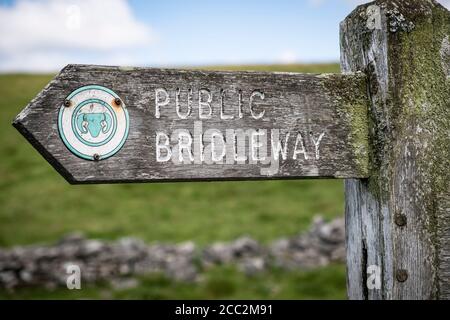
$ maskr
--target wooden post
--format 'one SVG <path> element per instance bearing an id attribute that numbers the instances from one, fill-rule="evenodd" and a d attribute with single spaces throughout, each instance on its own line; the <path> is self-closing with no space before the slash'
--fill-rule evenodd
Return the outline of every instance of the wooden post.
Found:
<path id="1" fill-rule="evenodd" d="M 369 112 L 370 152 L 369 179 L 346 180 L 346 205 L 348 294 L 350 299 L 450 299 L 450 198 L 449 193 L 450 167 L 449 118 L 450 94 L 450 13 L 443 7 L 432 0 L 383 0 L 360 6 L 341 23 L 341 65 L 343 73 L 364 71 L 368 74 L 371 105 Z M 380 285 L 378 290 L 372 273 L 379 268 Z"/>

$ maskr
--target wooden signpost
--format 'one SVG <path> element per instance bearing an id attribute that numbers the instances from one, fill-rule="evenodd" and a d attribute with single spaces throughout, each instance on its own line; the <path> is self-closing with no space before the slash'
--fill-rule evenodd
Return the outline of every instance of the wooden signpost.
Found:
<path id="1" fill-rule="evenodd" d="M 450 298 L 449 126 L 450 70 L 450 16 L 447 10 L 433 1 L 416 0 L 412 1 L 379 1 L 358 7 L 341 25 L 342 75 L 317 75 L 292 73 L 224 72 L 75 65 L 69 65 L 18 115 L 13 124 L 48 161 L 71 183 L 95 183 L 323 178 L 346 178 L 346 212 L 349 297 L 355 299 Z"/>
<path id="2" fill-rule="evenodd" d="M 70 183 L 242 179 L 321 177 L 367 177 L 367 108 L 366 83 L 364 74 L 342 75 L 311 75 L 280 73 L 187 71 L 152 69 L 125 69 L 110 67 L 68 65 L 17 118 L 14 124 Z M 124 112 L 128 113 L 128 124 L 125 119 Z M 123 144 L 110 144 L 115 140 Z"/>

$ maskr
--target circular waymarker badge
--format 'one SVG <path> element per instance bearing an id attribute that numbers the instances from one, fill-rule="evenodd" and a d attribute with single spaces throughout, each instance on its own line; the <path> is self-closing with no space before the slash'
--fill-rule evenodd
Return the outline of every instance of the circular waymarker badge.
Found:
<path id="1" fill-rule="evenodd" d="M 91 160 L 101 160 L 112 156 L 119 151 L 124 144 L 128 136 L 129 128 L 129 117 L 123 100 L 115 93 L 110 89 L 97 85 L 89 85 L 77 89 L 68 96 L 60 108 L 58 120 L 58 128 L 60 136 L 67 148 L 74 154 L 84 159 Z"/>

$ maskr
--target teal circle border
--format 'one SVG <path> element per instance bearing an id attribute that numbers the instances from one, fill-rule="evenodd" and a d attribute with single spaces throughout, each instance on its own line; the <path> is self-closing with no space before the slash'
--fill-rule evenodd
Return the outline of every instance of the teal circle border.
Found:
<path id="1" fill-rule="evenodd" d="M 90 160 L 95 160 L 93 155 L 87 155 L 80 152 L 73 147 L 67 140 L 62 129 L 62 119 L 64 112 L 67 107 L 62 105 L 59 112 L 58 117 L 58 128 L 59 134 L 65 145 L 72 153 L 79 157 L 83 159 Z M 112 156 L 118 152 L 122 148 L 126 141 L 128 137 L 129 133 L 129 115 L 126 107 L 122 106 L 126 120 L 126 126 L 124 135 L 121 141 L 118 146 L 108 153 L 104 155 L 98 155 L 100 156 L 99 160 L 103 160 L 108 158 Z M 105 87 L 98 85 L 88 85 L 79 88 L 75 90 L 69 94 L 66 99 L 69 100 L 74 96 L 79 93 L 88 90 L 100 90 L 112 95 L 115 98 L 120 98 L 115 92 Z"/>
<path id="2" fill-rule="evenodd" d="M 87 145 L 92 147 L 96 147 L 101 146 L 109 142 L 114 136 L 117 130 L 117 118 L 115 113 L 111 106 L 107 103 L 99 99 L 93 98 L 95 99 L 89 99 L 84 101 L 77 106 L 74 111 L 72 115 L 72 122 L 71 120 L 72 130 L 79 141 Z M 96 143 L 86 141 L 82 136 L 81 137 L 76 129 L 75 121 L 76 123 L 76 116 L 78 115 L 78 111 L 84 106 L 90 103 L 97 103 L 102 105 L 109 110 L 113 117 L 113 129 L 110 135 L 104 140 L 100 142 Z"/>

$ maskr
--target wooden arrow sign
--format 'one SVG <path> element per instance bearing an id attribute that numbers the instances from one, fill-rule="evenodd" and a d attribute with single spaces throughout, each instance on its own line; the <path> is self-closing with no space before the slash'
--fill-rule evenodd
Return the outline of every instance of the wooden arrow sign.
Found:
<path id="1" fill-rule="evenodd" d="M 71 183 L 153 182 L 158 181 L 273 179 L 315 177 L 356 178 L 367 177 L 368 149 L 367 95 L 365 77 L 361 74 L 337 75 L 316 75 L 291 73 L 225 72 L 70 65 L 61 71 L 35 99 L 16 117 L 13 124 L 46 159 Z"/>

